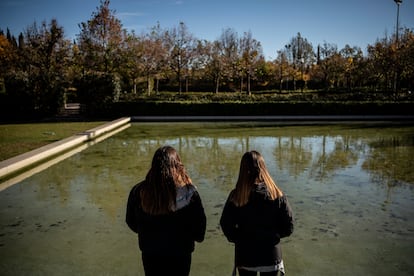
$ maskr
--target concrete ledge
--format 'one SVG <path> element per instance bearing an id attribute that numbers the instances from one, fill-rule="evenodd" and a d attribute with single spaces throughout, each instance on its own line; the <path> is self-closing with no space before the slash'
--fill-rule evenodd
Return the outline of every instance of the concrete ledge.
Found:
<path id="1" fill-rule="evenodd" d="M 0 162 L 0 179 L 12 174 L 41 161 L 52 157 L 58 154 L 69 150 L 84 143 L 88 142 L 97 138 L 130 122 L 131 118 L 125 117 L 112 121 L 100 126 L 72 136 L 25 153 Z"/>
<path id="2" fill-rule="evenodd" d="M 278 115 L 272 116 L 267 116 L 132 116 L 131 120 L 135 122 L 184 122 L 188 121 L 201 122 L 222 122 L 220 121 L 228 122 L 247 121 L 270 122 L 294 124 L 332 123 L 345 122 L 406 122 L 410 123 L 414 122 L 414 115 L 299 115 L 295 116 L 285 115 Z"/>

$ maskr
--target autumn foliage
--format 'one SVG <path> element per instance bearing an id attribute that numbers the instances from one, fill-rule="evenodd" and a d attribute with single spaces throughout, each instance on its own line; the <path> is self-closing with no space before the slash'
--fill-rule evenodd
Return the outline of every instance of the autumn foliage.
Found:
<path id="1" fill-rule="evenodd" d="M 80 101 L 96 110 L 102 107 L 107 108 L 111 103 L 164 94 L 160 91 L 175 91 L 179 95 L 191 92 L 230 93 L 244 93 L 249 96 L 260 91 L 268 94 L 297 93 L 313 91 L 359 93 L 366 91 L 381 91 L 392 94 L 412 91 L 414 83 L 414 32 L 409 29 L 401 30 L 398 42 L 394 36 L 379 39 L 367 47 L 365 53 L 360 47 L 347 45 L 339 50 L 336 45 L 325 42 L 315 47 L 298 33 L 279 50 L 275 60 L 266 60 L 263 54 L 260 41 L 256 40 L 250 31 L 240 35 L 231 28 L 224 29 L 216 41 L 209 41 L 195 37 L 183 21 L 171 28 L 164 29 L 158 24 L 145 32 L 138 34 L 125 30 L 115 11 L 111 10 L 109 0 L 103 0 L 87 22 L 79 23 L 80 31 L 73 41 L 65 37 L 64 30 L 55 19 L 50 22 L 34 23 L 16 37 L 8 31 L 0 31 L 0 95 L 4 112 L 32 114 L 36 116 L 57 114 L 67 101 Z"/>

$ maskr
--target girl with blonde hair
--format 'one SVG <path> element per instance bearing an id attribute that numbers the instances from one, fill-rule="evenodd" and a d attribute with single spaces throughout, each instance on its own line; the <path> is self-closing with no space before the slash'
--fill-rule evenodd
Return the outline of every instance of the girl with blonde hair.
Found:
<path id="1" fill-rule="evenodd" d="M 292 211 L 286 196 L 276 184 L 270 175 L 266 167 L 264 159 L 259 152 L 252 150 L 244 154 L 241 160 L 238 179 L 235 187 L 230 193 L 224 207 L 220 221 L 221 228 L 228 241 L 235 244 L 235 263 L 234 276 L 237 268 L 240 276 L 245 276 L 256 275 L 259 271 L 261 276 L 268 275 L 277 275 L 279 271 L 282 276 L 285 273 L 280 243 L 281 238 L 289 236 L 293 231 L 293 216 Z"/>

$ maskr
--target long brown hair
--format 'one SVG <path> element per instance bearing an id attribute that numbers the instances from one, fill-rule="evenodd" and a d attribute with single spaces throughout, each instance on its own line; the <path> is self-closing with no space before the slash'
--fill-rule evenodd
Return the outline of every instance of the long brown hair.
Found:
<path id="1" fill-rule="evenodd" d="M 248 202 L 251 191 L 254 189 L 254 185 L 261 183 L 265 183 L 270 198 L 273 200 L 283 196 L 283 192 L 278 188 L 275 182 L 270 175 L 266 167 L 264 159 L 260 153 L 254 150 L 244 153 L 241 161 L 239 174 L 235 189 L 232 195 L 231 200 L 236 206 L 244 206 Z"/>
<path id="2" fill-rule="evenodd" d="M 179 155 L 173 147 L 169 146 L 164 146 L 157 149 L 153 157 L 151 167 L 147 174 L 140 193 L 141 199 L 141 205 L 144 211 L 153 215 L 165 214 L 175 209 L 176 199 L 176 187 L 191 184 L 191 180 L 187 173 Z"/>

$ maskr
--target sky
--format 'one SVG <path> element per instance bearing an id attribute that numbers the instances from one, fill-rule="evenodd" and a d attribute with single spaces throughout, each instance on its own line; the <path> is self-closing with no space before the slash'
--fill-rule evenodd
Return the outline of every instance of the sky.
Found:
<path id="1" fill-rule="evenodd" d="M 328 43 L 337 45 L 339 50 L 347 45 L 360 47 L 365 53 L 367 45 L 373 45 L 377 40 L 394 34 L 397 22 L 397 4 L 392 0 L 230 0 L 110 0 L 110 7 L 121 22 L 124 28 L 130 31 L 134 30 L 136 34 L 146 32 L 158 23 L 164 29 L 169 29 L 178 26 L 180 22 L 184 22 L 190 33 L 197 38 L 212 41 L 217 40 L 225 29 L 232 28 L 241 36 L 246 32 L 251 32 L 253 37 L 261 43 L 266 60 L 273 60 L 277 55 L 277 51 L 282 50 L 298 32 L 312 44 L 315 50 L 318 44 Z M 53 19 L 57 19 L 58 24 L 64 28 L 65 37 L 69 39 L 75 39 L 80 32 L 79 23 L 88 21 L 100 5 L 100 0 L 0 0 L 0 29 L 6 32 L 7 27 L 16 38 L 22 32 L 35 22 L 39 25 L 45 20 L 48 24 Z M 414 30 L 414 0 L 403 0 L 399 10 L 399 26 Z"/>

